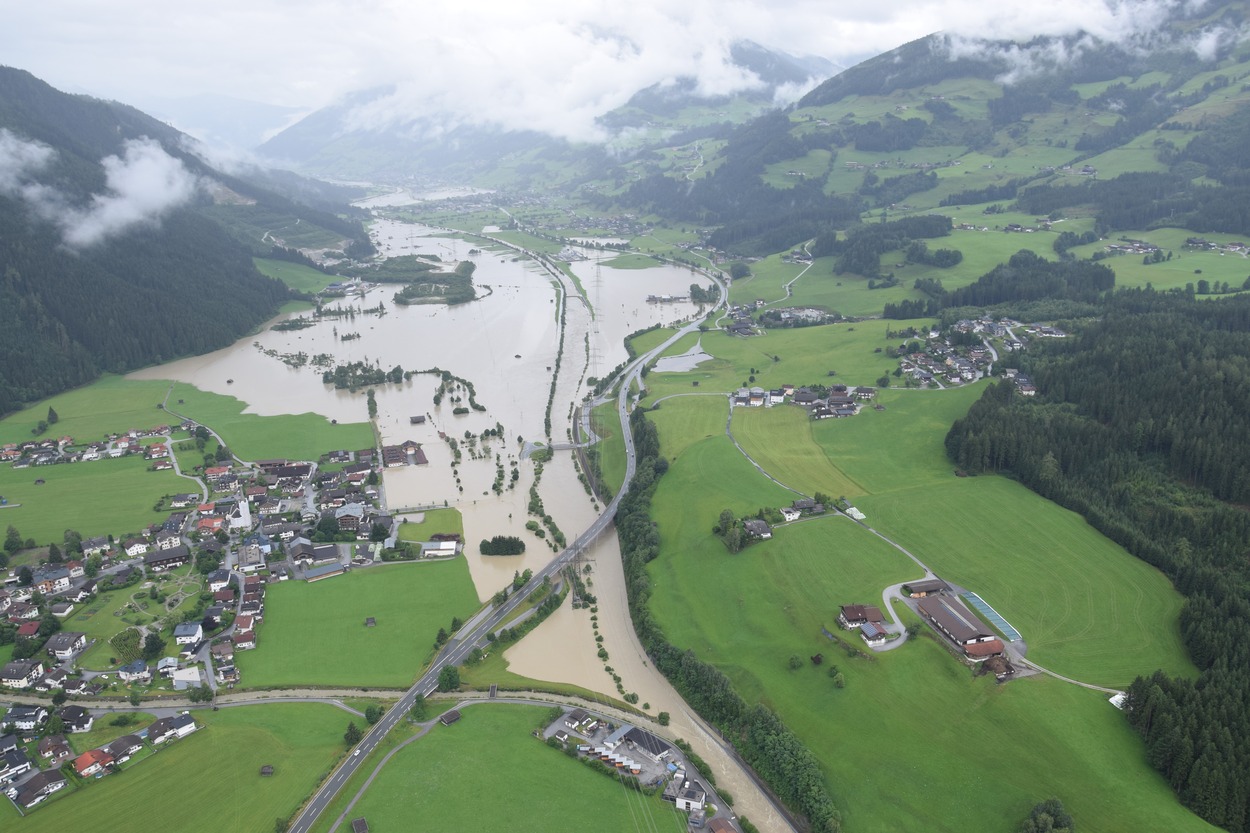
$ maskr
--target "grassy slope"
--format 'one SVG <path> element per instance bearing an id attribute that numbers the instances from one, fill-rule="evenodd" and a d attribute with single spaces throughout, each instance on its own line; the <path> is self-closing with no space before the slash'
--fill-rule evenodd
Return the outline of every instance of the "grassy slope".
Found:
<path id="1" fill-rule="evenodd" d="M 409 686 L 427 661 L 438 629 L 449 626 L 453 616 L 466 617 L 479 607 L 466 564 L 458 559 L 448 562 L 379 566 L 310 584 L 302 582 L 279 583 L 267 592 L 265 621 L 260 628 L 258 648 L 237 656 L 244 687 L 319 685 L 330 686 Z M 364 619 L 376 617 L 377 627 L 364 628 Z"/>
<path id="2" fill-rule="evenodd" d="M 1064 674 L 1107 685 L 1122 685 L 1159 667 L 1184 675 L 1194 671 L 1182 648 L 1177 621 L 1182 600 L 1164 576 L 1093 530 L 1080 518 L 1003 477 L 954 478 L 941 443 L 946 428 L 980 392 L 980 386 L 950 391 L 888 391 L 879 395 L 887 410 L 866 409 L 853 419 L 810 423 L 798 408 L 735 409 L 734 436 L 767 471 L 782 473 L 781 480 L 810 494 L 817 490 L 836 496 L 845 495 L 868 514 L 868 523 L 898 541 L 943 575 L 977 591 L 1025 636 L 1033 659 Z"/>
<path id="3" fill-rule="evenodd" d="M 583 831 L 592 816 L 596 827 L 612 830 L 629 829 L 640 821 L 649 829 L 677 829 L 679 819 L 672 807 L 655 798 L 642 797 L 539 742 L 529 734 L 544 718 L 545 708 L 493 705 L 465 709 L 461 721 L 449 727 L 436 726 L 429 734 L 396 754 L 350 815 L 367 817 L 371 830 L 507 830 L 513 833 Z M 482 800 L 465 799 L 470 794 L 489 798 Z M 350 822 L 338 829 L 350 831 Z"/>
<path id="4" fill-rule="evenodd" d="M 767 389 L 790 383 L 795 385 L 822 384 L 872 385 L 880 375 L 892 372 L 898 363 L 877 350 L 895 342 L 885 338 L 887 329 L 896 330 L 918 323 L 927 327 L 929 322 L 872 321 L 795 329 L 772 330 L 764 337 L 740 338 L 721 332 L 708 332 L 701 335 L 702 349 L 715 358 L 686 373 L 649 373 L 645 381 L 650 393 L 650 400 L 673 393 L 692 392 L 692 381 L 699 381 L 698 391 L 731 391 L 744 384 L 758 385 Z M 828 376 L 831 370 L 836 372 L 836 377 Z M 756 377 L 754 382 L 749 381 L 750 374 Z"/>
<path id="5" fill-rule="evenodd" d="M 1196 821 L 1178 807 L 1167 788 L 1145 767 L 1134 735 L 1098 696 L 1049 681 L 1027 681 L 1000 688 L 974 679 L 934 644 L 924 640 L 872 662 L 840 660 L 818 628 L 831 622 L 836 604 L 876 599 L 882 586 L 915 573 L 909 561 L 856 526 L 835 518 L 781 528 L 775 538 L 732 557 L 705 531 L 718 507 L 767 502 L 776 489 L 735 471 L 721 438 L 698 439 L 698 420 L 662 410 L 656 416 L 667 453 L 681 455 L 657 491 L 656 504 L 666 555 L 653 563 L 656 611 L 675 643 L 692 647 L 730 674 L 745 699 L 769 702 L 802 734 L 828 768 L 832 788 L 847 811 L 848 831 L 909 829 L 924 824 L 936 830 L 987 829 L 1000 819 L 1022 816 L 1039 795 L 1060 794 L 1082 823 L 1097 829 L 1122 829 L 1123 820 L 1166 820 L 1176 830 Z M 820 652 L 841 666 L 848 679 L 847 690 L 834 690 L 823 668 L 787 671 L 784 657 Z M 897 790 L 899 772 L 919 787 Z M 1034 765 L 1062 754 L 1064 766 Z M 965 800 L 969 785 L 980 786 L 976 802 Z M 931 755 L 936 740 L 944 755 Z"/>
<path id="6" fill-rule="evenodd" d="M 249 460 L 285 457 L 295 459 L 316 459 L 325 452 L 337 449 L 358 449 L 371 447 L 374 443 L 373 431 L 368 423 L 332 423 L 320 415 L 307 413 L 297 415 L 265 416 L 242 413 L 247 404 L 233 397 L 206 393 L 184 383 L 176 383 L 170 398 L 170 408 L 211 427 L 222 436 L 235 454 Z"/>
<path id="7" fill-rule="evenodd" d="M 158 408 L 170 384 L 161 380 L 137 381 L 118 376 L 105 376 L 92 384 L 59 394 L 6 417 L 0 423 L 0 443 L 19 442 L 32 438 L 31 429 L 47 416 L 49 406 L 57 412 L 59 420 L 44 436 L 49 437 L 72 436 L 80 443 L 102 440 L 108 432 L 122 432 L 132 429 L 146 429 L 171 422 Z"/>
<path id="8" fill-rule="evenodd" d="M 265 258 L 253 258 L 254 263 L 259 271 L 268 276 L 279 279 L 289 287 L 298 291 L 311 292 L 319 292 L 337 279 L 334 277 L 302 264 Z"/>
<path id="9" fill-rule="evenodd" d="M 344 751 L 342 736 L 349 716 L 331 706 L 319 704 L 272 704 L 194 713 L 203 728 L 187 738 L 169 744 L 149 760 L 143 761 L 122 774 L 96 781 L 80 791 L 53 800 L 25 818 L 19 818 L 12 804 L 4 800 L 0 813 L 5 829 L 33 833 L 71 829 L 89 818 L 93 831 L 126 831 L 141 825 L 142 808 L 164 807 L 157 827 L 189 833 L 229 830 L 271 830 L 276 817 L 287 818 Z M 259 767 L 268 764 L 276 769 L 272 777 L 260 778 Z"/>
<path id="10" fill-rule="evenodd" d="M 73 527 L 85 537 L 109 534 L 120 535 L 137 531 L 150 524 L 164 520 L 168 515 L 151 510 L 162 496 L 192 490 L 194 484 L 174 474 L 172 470 L 148 471 L 150 463 L 137 456 L 73 464 L 15 469 L 7 465 L 0 466 L 0 492 L 12 504 L 22 505 L 0 511 L 0 522 L 17 527 L 24 537 L 34 538 L 38 543 L 62 542 L 64 530 Z M 35 479 L 45 480 L 43 485 L 35 485 Z"/>

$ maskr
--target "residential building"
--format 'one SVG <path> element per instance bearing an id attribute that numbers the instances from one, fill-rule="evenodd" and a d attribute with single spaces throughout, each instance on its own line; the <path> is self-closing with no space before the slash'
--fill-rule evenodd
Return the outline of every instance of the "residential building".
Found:
<path id="1" fill-rule="evenodd" d="M 9 662 L 0 671 L 0 685 L 12 688 L 21 689 L 29 687 L 44 674 L 44 667 L 41 661 L 28 659 Z"/>
<path id="2" fill-rule="evenodd" d="M 67 660 L 87 647 L 87 640 L 85 632 L 62 631 L 52 635 L 44 646 L 48 654 L 61 661 Z"/>

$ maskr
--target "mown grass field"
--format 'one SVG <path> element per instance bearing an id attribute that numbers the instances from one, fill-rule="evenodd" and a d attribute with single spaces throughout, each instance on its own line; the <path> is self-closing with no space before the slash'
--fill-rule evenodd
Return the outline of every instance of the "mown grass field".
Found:
<path id="1" fill-rule="evenodd" d="M 193 490 L 193 483 L 174 474 L 172 470 L 148 471 L 150 463 L 138 456 L 97 461 L 15 469 L 7 465 L 0 466 L 0 493 L 13 505 L 0 511 L 0 524 L 16 526 L 24 538 L 34 538 L 41 546 L 54 542 L 61 546 L 65 529 L 75 529 L 85 537 L 113 534 L 119 537 L 165 519 L 168 513 L 152 511 L 162 496 Z M 35 486 L 37 478 L 45 482 Z"/>
<path id="2" fill-rule="evenodd" d="M 663 554 L 648 566 L 653 579 L 652 608 L 671 640 L 724 670 L 747 702 L 763 702 L 776 710 L 820 758 L 849 833 L 922 829 L 938 831 L 990 830 L 1017 823 L 1040 798 L 1059 795 L 1083 829 L 1212 830 L 1181 807 L 1167 785 L 1146 764 L 1139 739 L 1103 696 L 1050 678 L 1028 679 L 1002 686 L 975 677 L 927 635 L 873 660 L 849 659 L 819 631 L 832 623 L 839 603 L 878 601 L 885 585 L 915 576 L 914 563 L 847 519 L 825 518 L 780 527 L 772 538 L 730 556 L 709 531 L 720 507 L 740 512 L 788 501 L 789 495 L 757 475 L 713 428 L 718 408 L 692 397 L 666 403 L 654 416 L 670 466 L 652 502 L 663 543 Z M 1098 662 L 1124 670 L 1135 663 L 1147 671 L 1176 660 L 1170 629 L 1138 625 L 1133 612 L 1167 600 L 1167 582 L 1087 528 L 1065 528 L 1058 509 L 1029 494 L 1007 495 L 1008 514 L 993 492 L 1013 485 L 1000 478 L 980 478 L 985 494 L 964 493 L 950 505 L 924 506 L 913 495 L 947 493 L 933 482 L 938 476 L 956 480 L 936 453 L 955 406 L 967 407 L 969 392 L 895 392 L 885 410 L 834 423 L 830 433 L 858 423 L 861 444 L 846 470 L 855 479 L 893 493 L 857 501 L 873 526 L 891 535 L 904 516 L 919 539 L 940 537 L 946 559 L 975 557 L 977 567 L 999 569 L 998 585 L 983 594 L 1025 634 L 1035 624 L 1042 656 L 1087 672 Z M 981 534 L 1012 541 L 1021 515 L 1037 514 L 1047 545 L 1028 570 L 987 548 Z M 1043 587 L 1065 615 L 1049 617 L 1044 601 L 1006 613 L 1014 598 L 994 594 L 1016 581 Z M 839 691 L 827 675 L 830 663 L 839 666 L 848 684 Z M 1071 603 L 1061 601 L 1054 588 L 1066 581 L 1074 583 Z M 908 488 L 907 457 L 917 459 L 917 487 Z M 835 461 L 840 443 L 817 436 Z M 1175 607 L 1155 611 L 1174 628 Z M 805 659 L 819 651 L 826 659 L 819 669 Z M 786 664 L 792 654 L 805 660 L 796 672 Z M 1082 604 L 1090 594 L 1099 600 L 1092 609 Z M 1087 558 L 1114 568 L 1092 568 Z M 872 465 L 884 453 L 886 465 Z"/>
<path id="3" fill-rule="evenodd" d="M 644 381 L 651 401 L 670 394 L 703 391 L 732 391 L 744 385 L 756 385 L 769 390 L 787 383 L 796 385 L 821 384 L 874 385 L 878 377 L 892 373 L 898 362 L 884 354 L 884 348 L 899 339 L 886 339 L 887 330 L 898 330 L 914 325 L 928 327 L 929 321 L 867 321 L 850 324 L 838 324 L 804 328 L 771 330 L 764 336 L 741 338 L 718 331 L 703 333 L 701 339 L 703 350 L 715 359 L 701 363 L 695 370 L 682 373 L 649 373 Z"/>
<path id="4" fill-rule="evenodd" d="M 217 833 L 221 831 L 272 830 L 275 818 L 288 818 L 345 750 L 342 738 L 350 715 L 324 704 L 271 704 L 193 713 L 202 728 L 186 738 L 163 745 L 158 753 L 119 774 L 93 781 L 80 790 L 61 793 L 23 819 L 7 799 L 0 810 L 4 829 L 27 833 L 58 832 L 83 825 L 86 819 L 92 829 L 102 831 L 130 831 L 147 824 L 181 833 Z M 161 819 L 142 822 L 143 813 L 161 807 Z M 275 767 L 273 776 L 261 778 L 258 769 L 266 764 Z"/>
<path id="5" fill-rule="evenodd" d="M 71 733 L 66 736 L 74 750 L 80 754 L 90 749 L 97 748 L 127 734 L 131 734 L 150 725 L 156 719 L 155 715 L 144 712 L 110 713 L 96 713 L 91 731 L 83 733 Z M 115 722 L 120 718 L 124 721 L 120 724 Z M 132 722 L 125 722 L 128 718 L 133 718 Z"/>
<path id="6" fill-rule="evenodd" d="M 804 408 L 793 406 L 776 406 L 769 408 L 733 408 L 732 427 L 734 437 L 747 453 L 768 472 L 787 485 L 809 495 L 819 492 L 835 497 L 858 495 L 863 489 L 835 466 L 827 451 L 815 442 L 812 436 L 814 424 Z"/>
<path id="7" fill-rule="evenodd" d="M 304 292 L 320 292 L 337 278 L 302 264 L 266 258 L 253 258 L 253 262 L 259 271 L 268 276 L 278 279 L 292 289 Z"/>
<path id="8" fill-rule="evenodd" d="M 586 830 L 589 818 L 600 829 L 623 830 L 642 824 L 645 829 L 677 829 L 684 816 L 657 797 L 645 797 L 588 768 L 531 736 L 530 732 L 545 720 L 546 708 L 478 704 L 463 710 L 463 719 L 449 727 L 435 726 L 427 735 L 396 753 L 349 815 L 364 816 L 377 832 L 418 830 L 506 830 L 518 833 L 560 833 Z M 466 800 L 466 792 L 482 796 L 483 800 Z M 335 830 L 351 831 L 350 819 Z"/>
<path id="9" fill-rule="evenodd" d="M 284 458 L 315 461 L 322 453 L 338 449 L 358 449 L 372 447 L 376 441 L 370 423 L 333 423 L 318 414 L 308 413 L 295 415 L 265 416 L 242 413 L 247 403 L 233 397 L 206 393 L 184 383 L 176 383 L 169 399 L 170 409 L 208 426 L 221 435 L 233 452 L 245 460 Z"/>
<path id="10" fill-rule="evenodd" d="M 424 519 L 420 522 L 409 521 L 402 523 L 399 530 L 398 539 L 402 541 L 415 542 L 430 541 L 432 535 L 442 533 L 455 533 L 464 536 L 463 519 L 459 510 L 454 508 L 427 510 L 423 513 Z"/>
<path id="11" fill-rule="evenodd" d="M 1123 688 L 1137 677 L 1161 668 L 1173 675 L 1190 676 L 1196 673 L 1183 648 L 1178 621 L 1183 599 L 1164 575 L 1098 533 L 1079 516 L 1041 498 L 1018 483 L 1002 477 L 986 476 L 974 478 L 954 478 L 939 487 L 925 486 L 860 499 L 856 504 L 868 517 L 867 523 L 891 536 L 944 577 L 974 590 L 1020 631 L 1029 647 L 1028 657 L 1061 674 L 1092 683 Z"/>
<path id="12" fill-rule="evenodd" d="M 626 340 L 633 348 L 635 355 L 641 355 L 658 346 L 674 334 L 674 329 L 661 327 L 641 334 Z"/>
<path id="13" fill-rule="evenodd" d="M 428 660 L 439 627 L 448 628 L 453 617 L 466 618 L 478 608 L 477 596 L 463 559 L 443 562 L 376 566 L 310 584 L 293 580 L 272 586 L 266 594 L 266 617 L 258 633 L 258 648 L 237 655 L 244 688 L 312 686 L 408 687 Z M 366 617 L 376 617 L 376 628 L 364 627 Z"/>
<path id="14" fill-rule="evenodd" d="M 615 402 L 607 402 L 594 409 L 592 417 L 592 428 L 602 440 L 596 446 L 599 453 L 599 465 L 604 480 L 614 494 L 620 491 L 624 481 L 626 464 L 625 447 Z"/>
<path id="15" fill-rule="evenodd" d="M 34 438 L 32 431 L 38 422 L 46 419 L 49 407 L 56 411 L 60 420 L 41 436 L 55 438 L 70 435 L 80 444 L 101 440 L 110 432 L 120 433 L 133 429 L 142 430 L 170 423 L 171 419 L 158 408 L 169 388 L 169 382 L 157 380 L 130 380 L 120 376 L 105 376 L 94 383 L 62 393 L 12 414 L 0 421 L 0 443 L 20 442 Z"/>
<path id="16" fill-rule="evenodd" d="M 1240 290 L 1250 277 L 1250 259 L 1239 254 L 1226 253 L 1186 248 L 1185 239 L 1196 236 L 1222 244 L 1244 239 L 1238 236 L 1226 234 L 1207 234 L 1197 235 L 1185 229 L 1163 228 L 1147 231 L 1130 231 L 1117 234 L 1104 240 L 1078 247 L 1072 250 L 1078 258 L 1088 258 L 1109 244 L 1121 242 L 1120 238 L 1127 238 L 1149 242 L 1174 255 L 1172 260 L 1146 265 L 1141 255 L 1124 255 L 1107 258 L 1101 262 L 1116 271 L 1116 286 L 1152 286 L 1157 289 L 1183 288 L 1190 284 L 1196 285 L 1201 279 L 1213 284 L 1228 282 L 1233 290 Z"/>

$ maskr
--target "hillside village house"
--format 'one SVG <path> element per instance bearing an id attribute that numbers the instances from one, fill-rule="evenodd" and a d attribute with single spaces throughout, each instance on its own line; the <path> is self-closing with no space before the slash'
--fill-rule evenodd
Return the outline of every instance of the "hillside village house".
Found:
<path id="1" fill-rule="evenodd" d="M 30 809 L 44 800 L 50 795 L 66 786 L 68 782 L 65 776 L 57 770 L 46 770 L 37 774 L 22 784 L 20 789 L 15 796 L 11 796 L 15 802 L 23 808 Z"/>
<path id="2" fill-rule="evenodd" d="M 198 726 L 189 714 L 185 713 L 172 717 L 157 719 L 148 729 L 148 740 L 154 744 L 159 744 L 169 740 L 184 737 L 197 730 Z"/>
<path id="3" fill-rule="evenodd" d="M 174 630 L 175 643 L 179 645 L 193 645 L 203 641 L 203 630 L 200 622 L 188 622 L 177 625 Z"/>
<path id="4" fill-rule="evenodd" d="M 164 530 L 157 535 L 155 543 L 158 551 L 171 549 L 177 547 L 182 543 L 180 534 L 175 531 L 168 531 Z"/>
<path id="5" fill-rule="evenodd" d="M 29 771 L 34 766 L 23 749 L 13 749 L 0 754 L 0 784 L 5 784 L 15 780 L 23 774 Z"/>
<path id="6" fill-rule="evenodd" d="M 76 758 L 73 764 L 76 772 L 80 777 L 90 777 L 107 774 L 107 767 L 114 762 L 113 757 L 103 749 L 91 749 Z"/>
<path id="7" fill-rule="evenodd" d="M 42 706 L 13 705 L 0 720 L 0 725 L 6 726 L 11 725 L 20 731 L 29 732 L 34 730 L 37 726 L 45 721 L 49 716 L 47 710 Z"/>
<path id="8" fill-rule="evenodd" d="M 22 689 L 29 687 L 44 674 L 44 667 L 41 661 L 28 659 L 9 662 L 0 671 L 0 684 L 9 688 Z"/>
<path id="9" fill-rule="evenodd" d="M 55 634 L 47 640 L 45 648 L 50 655 L 61 661 L 67 660 L 87 646 L 86 634 L 81 632 L 63 631 Z"/>
<path id="10" fill-rule="evenodd" d="M 94 718 L 85 708 L 75 705 L 67 705 L 58 713 L 62 720 L 66 731 L 73 733 L 82 733 L 90 731 L 93 725 Z"/>
<path id="11" fill-rule="evenodd" d="M 131 557 L 135 557 L 147 553 L 149 548 L 147 542 L 137 538 L 127 539 L 124 545 L 124 550 L 127 555 Z"/>
<path id="12" fill-rule="evenodd" d="M 186 545 L 180 544 L 171 548 L 156 551 L 145 555 L 144 560 L 145 567 L 150 571 L 157 572 L 174 569 L 190 562 L 191 558 L 191 551 Z"/>

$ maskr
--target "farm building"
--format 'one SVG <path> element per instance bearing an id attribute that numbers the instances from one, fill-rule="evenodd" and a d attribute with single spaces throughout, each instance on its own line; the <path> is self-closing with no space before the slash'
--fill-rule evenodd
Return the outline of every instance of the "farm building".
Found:
<path id="1" fill-rule="evenodd" d="M 950 590 L 950 586 L 945 582 L 939 579 L 927 579 L 909 583 L 902 586 L 902 590 L 913 598 L 922 598 L 926 596 L 944 591 Z"/>
<path id="2" fill-rule="evenodd" d="M 845 629 L 853 629 L 867 623 L 881 624 L 885 620 L 879 608 L 871 605 L 852 604 L 841 606 L 838 622 Z"/>
<path id="3" fill-rule="evenodd" d="M 992 634 L 988 627 L 955 598 L 940 595 L 924 597 L 917 605 L 919 612 L 939 631 L 950 639 L 956 646 L 960 647 L 969 659 L 981 661 L 1002 653 L 1004 644 Z"/>
<path id="4" fill-rule="evenodd" d="M 878 622 L 865 622 L 859 626 L 861 637 L 868 646 L 873 647 L 880 646 L 886 642 L 889 634 Z"/>

